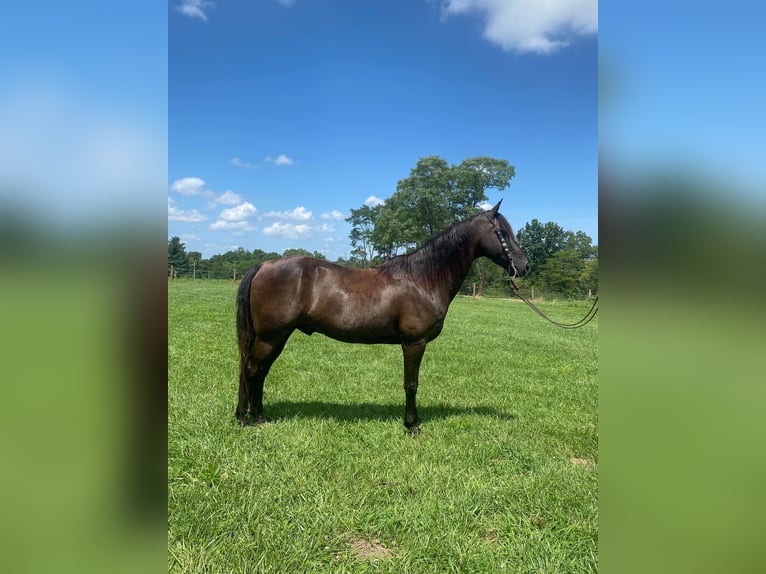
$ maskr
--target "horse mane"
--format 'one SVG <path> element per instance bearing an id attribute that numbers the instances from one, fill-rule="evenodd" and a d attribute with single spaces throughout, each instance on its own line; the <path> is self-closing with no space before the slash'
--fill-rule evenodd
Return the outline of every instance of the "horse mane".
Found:
<path id="1" fill-rule="evenodd" d="M 466 264 L 457 255 L 465 252 L 470 243 L 471 231 L 471 222 L 478 216 L 474 215 L 453 225 L 441 233 L 435 236 L 411 253 L 393 257 L 380 264 L 377 268 L 380 272 L 392 275 L 406 275 L 412 277 L 430 279 L 437 281 L 446 273 L 464 266 Z"/>

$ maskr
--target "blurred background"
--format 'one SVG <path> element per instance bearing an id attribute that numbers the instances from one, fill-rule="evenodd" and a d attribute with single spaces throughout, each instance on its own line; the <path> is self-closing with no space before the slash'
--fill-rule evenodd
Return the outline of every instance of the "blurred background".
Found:
<path id="1" fill-rule="evenodd" d="M 77 1 L 14 3 L 4 6 L 0 24 L 0 338 L 4 395 L 0 404 L 2 471 L 0 494 L 0 572 L 141 572 L 165 569 L 166 351 L 166 285 L 164 280 L 167 167 L 167 5 L 143 0 L 120 4 Z"/>
<path id="2" fill-rule="evenodd" d="M 166 568 L 166 356 L 167 14 L 172 5 L 140 0 L 125 4 L 81 2 L 6 5 L 0 24 L 0 334 L 5 395 L 1 404 L 3 468 L 0 506 L 3 510 L 0 570 L 7 572 L 67 571 L 132 572 Z M 764 461 L 764 319 L 763 288 L 766 210 L 766 85 L 759 61 L 766 48 L 755 3 L 731 2 L 724 7 L 650 1 L 606 4 L 600 11 L 600 230 L 601 271 L 600 452 L 600 566 L 607 572 L 764 572 L 762 537 Z"/>
<path id="3" fill-rule="evenodd" d="M 606 572 L 756 572 L 766 568 L 760 533 L 765 508 L 762 485 L 766 468 L 763 452 L 766 424 L 760 411 L 766 397 L 764 385 L 765 313 L 762 283 L 766 258 L 766 109 L 766 79 L 758 62 L 766 47 L 758 22 L 762 19 L 754 3 L 735 2 L 724 7 L 687 2 L 662 3 L 653 1 L 602 4 L 599 15 L 599 172 L 599 214 L 601 258 L 601 335 L 599 373 L 600 567 Z"/>

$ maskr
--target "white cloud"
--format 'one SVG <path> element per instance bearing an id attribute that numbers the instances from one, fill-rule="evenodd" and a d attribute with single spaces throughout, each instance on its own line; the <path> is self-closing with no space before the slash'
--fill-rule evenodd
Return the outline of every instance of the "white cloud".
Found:
<path id="1" fill-rule="evenodd" d="M 364 205 L 371 207 L 374 207 L 380 205 L 384 205 L 385 201 L 378 197 L 374 195 L 370 195 L 364 202 Z"/>
<path id="2" fill-rule="evenodd" d="M 337 230 L 333 224 L 324 223 L 314 229 L 319 232 L 324 233 L 333 233 Z"/>
<path id="3" fill-rule="evenodd" d="M 485 19 L 484 38 L 499 45 L 505 50 L 509 50 L 547 54 L 566 46 L 572 36 L 594 34 L 598 29 L 598 0 L 447 0 L 442 9 L 449 14 L 465 14 L 475 12 L 480 13 Z"/>
<path id="4" fill-rule="evenodd" d="M 179 236 L 181 240 L 188 241 L 198 241 L 202 238 L 194 234 L 189 233 L 185 234 L 182 234 Z"/>
<path id="5" fill-rule="evenodd" d="M 219 219 L 210 225 L 208 229 L 215 231 L 253 231 L 255 228 L 247 220 L 233 221 Z"/>
<path id="6" fill-rule="evenodd" d="M 480 203 L 476 206 L 485 211 L 486 211 L 492 208 L 494 206 L 487 201 L 484 201 Z"/>
<path id="7" fill-rule="evenodd" d="M 271 211 L 265 214 L 265 217 L 284 219 L 288 219 L 296 221 L 308 221 L 312 219 L 312 212 L 307 210 L 304 206 L 300 206 L 290 211 L 282 211 L 284 212 Z"/>
<path id="8" fill-rule="evenodd" d="M 245 220 L 255 215 L 257 210 L 250 202 L 244 202 L 234 207 L 222 210 L 219 216 L 219 220 L 223 220 L 232 222 Z"/>
<path id="9" fill-rule="evenodd" d="M 203 197 L 209 200 L 207 209 L 213 209 L 218 205 L 237 205 L 243 203 L 243 198 L 229 189 L 217 195 L 212 191 L 205 188 L 205 181 L 197 177 L 185 177 L 175 180 L 171 185 L 171 190 L 182 195 Z"/>
<path id="10" fill-rule="evenodd" d="M 277 0 L 280 5 L 284 7 L 289 7 L 293 5 L 295 1 L 296 0 Z"/>
<path id="11" fill-rule="evenodd" d="M 182 210 L 175 206 L 175 201 L 170 197 L 168 197 L 168 221 L 174 221 L 191 223 L 203 221 L 207 219 L 206 215 L 200 213 L 195 209 L 188 211 Z"/>
<path id="12" fill-rule="evenodd" d="M 344 219 L 344 215 L 341 211 L 337 210 L 331 210 L 333 211 L 323 213 L 321 216 L 322 219 L 327 220 L 332 220 L 339 221 Z"/>
<path id="13" fill-rule="evenodd" d="M 243 202 L 243 200 L 241 196 L 235 193 L 230 190 L 228 190 L 214 198 L 214 203 L 224 205 L 237 205 Z"/>
<path id="14" fill-rule="evenodd" d="M 183 0 L 181 4 L 175 7 L 177 10 L 185 15 L 193 18 L 197 18 L 207 23 L 207 16 L 205 12 L 206 8 L 215 5 L 214 3 L 206 0 Z"/>
<path id="15" fill-rule="evenodd" d="M 286 155 L 284 154 L 279 154 L 276 158 L 269 156 L 265 157 L 265 161 L 272 163 L 278 166 L 289 166 L 294 164 L 294 160 Z"/>
<path id="16" fill-rule="evenodd" d="M 235 166 L 244 168 L 249 169 L 257 168 L 258 166 L 257 164 L 247 161 L 240 160 L 238 157 L 232 157 L 231 164 Z"/>
<path id="17" fill-rule="evenodd" d="M 188 196 L 199 195 L 202 193 L 205 181 L 197 177 L 184 177 L 174 181 L 171 186 L 171 190 L 183 195 L 190 195 Z"/>
<path id="18" fill-rule="evenodd" d="M 311 237 L 311 226 L 304 224 L 294 224 L 288 223 L 276 222 L 262 230 L 264 235 L 273 236 L 280 236 L 292 239 L 305 239 Z"/>

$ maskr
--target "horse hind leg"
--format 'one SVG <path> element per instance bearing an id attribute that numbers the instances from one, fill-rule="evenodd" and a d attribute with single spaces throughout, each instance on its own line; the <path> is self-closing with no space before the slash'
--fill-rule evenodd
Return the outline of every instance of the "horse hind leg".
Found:
<path id="1" fill-rule="evenodd" d="M 249 409 L 252 416 L 252 421 L 256 424 L 262 424 L 266 422 L 263 413 L 263 390 L 266 377 L 272 365 L 282 351 L 289 336 L 289 332 L 287 335 L 271 340 L 256 338 L 249 358 L 244 365 L 241 373 L 239 403 L 237 410 L 237 416 L 243 427 L 253 423 L 245 414 L 249 403 Z"/>

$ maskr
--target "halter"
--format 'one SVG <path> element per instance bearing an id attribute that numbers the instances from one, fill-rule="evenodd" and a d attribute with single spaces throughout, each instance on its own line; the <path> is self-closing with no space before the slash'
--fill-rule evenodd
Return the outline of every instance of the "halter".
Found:
<path id="1" fill-rule="evenodd" d="M 497 225 L 496 220 L 491 217 L 485 210 L 484 214 L 486 215 L 492 226 L 493 230 L 499 241 L 506 257 L 509 263 L 508 272 L 512 280 L 518 273 L 518 271 L 515 266 L 509 247 L 502 235 Z"/>
<path id="2" fill-rule="evenodd" d="M 558 327 L 566 329 L 573 329 L 582 327 L 591 321 L 595 316 L 598 311 L 597 305 L 598 301 L 598 295 L 595 299 L 591 308 L 582 319 L 574 323 L 568 324 L 557 322 L 551 319 L 546 315 L 521 293 L 520 289 L 512 279 L 518 274 L 508 245 L 498 228 L 496 221 L 485 211 L 484 213 L 491 223 L 493 230 L 499 241 L 509 263 L 508 269 L 510 286 L 513 290 L 514 294 L 527 304 L 533 311 L 547 321 Z"/>

